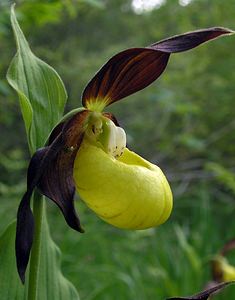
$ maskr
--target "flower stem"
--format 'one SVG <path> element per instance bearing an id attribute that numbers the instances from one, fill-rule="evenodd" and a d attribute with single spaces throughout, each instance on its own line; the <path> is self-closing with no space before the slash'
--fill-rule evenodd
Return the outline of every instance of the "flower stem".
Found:
<path id="1" fill-rule="evenodd" d="M 36 190 L 34 194 L 33 204 L 33 208 L 35 224 L 34 227 L 34 239 L 31 253 L 30 264 L 29 272 L 28 291 L 28 300 L 35 300 L 37 299 L 38 287 L 39 269 L 40 259 L 41 245 L 42 237 L 43 219 L 45 216 L 45 205 L 44 196 L 40 195 Z"/>

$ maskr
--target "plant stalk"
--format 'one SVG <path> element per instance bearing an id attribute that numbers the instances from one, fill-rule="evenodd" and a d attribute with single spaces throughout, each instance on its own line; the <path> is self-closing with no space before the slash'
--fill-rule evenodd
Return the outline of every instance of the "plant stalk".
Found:
<path id="1" fill-rule="evenodd" d="M 34 192 L 33 205 L 33 210 L 35 223 L 34 224 L 34 239 L 32 248 L 31 253 L 30 263 L 29 270 L 28 291 L 28 295 L 27 299 L 30 300 L 37 300 L 38 286 L 39 272 L 40 256 L 41 250 L 42 234 L 43 224 L 44 224 L 43 220 L 45 217 L 45 200 L 43 196 L 41 195 L 36 191 Z"/>

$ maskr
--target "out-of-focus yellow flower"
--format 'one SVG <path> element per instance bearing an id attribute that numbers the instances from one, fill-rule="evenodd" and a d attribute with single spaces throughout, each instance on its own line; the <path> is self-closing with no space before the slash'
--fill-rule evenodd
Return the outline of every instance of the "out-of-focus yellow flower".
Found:
<path id="1" fill-rule="evenodd" d="M 214 276 L 216 276 L 218 281 L 222 282 L 231 281 L 235 280 L 235 267 L 229 263 L 227 259 L 224 257 L 220 255 L 218 255 L 213 261 L 213 268 Z"/>

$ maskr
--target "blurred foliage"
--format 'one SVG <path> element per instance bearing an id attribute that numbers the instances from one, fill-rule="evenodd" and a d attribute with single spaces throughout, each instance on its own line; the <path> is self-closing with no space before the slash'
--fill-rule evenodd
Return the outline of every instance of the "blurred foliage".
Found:
<path id="1" fill-rule="evenodd" d="M 78 235 L 67 228 L 62 218 L 53 205 L 49 204 L 49 213 L 54 237 L 64 252 L 63 265 L 66 275 L 78 288 L 82 299 L 92 300 L 97 299 L 163 299 L 167 296 L 184 295 L 196 293 L 210 280 L 210 271 L 209 260 L 226 241 L 234 237 L 235 227 L 233 220 L 235 209 L 235 154 L 235 114 L 234 110 L 235 80 L 235 63 L 234 50 L 235 36 L 211 42 L 187 53 L 173 55 L 166 71 L 160 79 L 149 88 L 111 106 L 108 110 L 114 112 L 127 132 L 129 147 L 159 165 L 167 174 L 172 186 L 175 197 L 175 207 L 172 217 L 167 224 L 157 229 L 135 232 L 117 230 L 102 222 L 80 203 L 78 204 L 82 222 L 87 232 L 85 235 Z M 102 0 L 59 0 L 27 1 L 16 1 L 18 18 L 34 52 L 40 57 L 51 64 L 59 73 L 64 81 L 69 95 L 67 111 L 81 105 L 80 96 L 87 82 L 106 60 L 119 51 L 129 47 L 145 46 L 165 37 L 204 27 L 219 26 L 234 28 L 235 8 L 235 0 L 192 0 L 187 6 L 181 6 L 177 0 L 168 0 L 158 8 L 138 14 L 134 11 L 131 0 Z M 6 83 L 5 76 L 8 65 L 15 51 L 15 46 L 10 27 L 9 14 L 9 6 L 12 1 L 2 0 L 0 6 L 0 125 L 1 132 L 0 155 L 0 204 L 1 230 L 15 216 L 18 202 L 24 190 L 26 169 L 28 157 L 24 128 L 16 96 Z M 233 299 L 235 292 L 232 286 L 221 296 L 214 299 Z"/>
<path id="2" fill-rule="evenodd" d="M 219 164 L 215 163 L 208 163 L 207 166 L 208 169 L 212 171 L 215 175 L 218 181 L 224 185 L 224 187 L 226 187 L 235 194 L 235 173 L 225 168 Z"/>

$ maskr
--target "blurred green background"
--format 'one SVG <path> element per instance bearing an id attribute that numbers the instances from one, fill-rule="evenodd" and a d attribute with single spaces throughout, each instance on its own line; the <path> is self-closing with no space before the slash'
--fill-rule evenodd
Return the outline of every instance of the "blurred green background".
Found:
<path id="1" fill-rule="evenodd" d="M 168 222 L 159 228 L 142 231 L 121 231 L 106 224 L 90 211 L 81 201 L 77 201 L 77 208 L 86 233 L 81 235 L 69 229 L 58 209 L 48 201 L 48 213 L 53 237 L 63 252 L 62 267 L 64 274 L 72 281 L 79 291 L 81 298 L 86 300 L 133 299 L 137 300 L 156 299 L 179 295 L 190 295 L 200 290 L 211 280 L 210 259 L 228 240 L 235 237 L 235 104 L 235 36 L 220 39 L 183 54 L 172 55 L 167 69 L 161 78 L 146 89 L 111 106 L 108 110 L 114 113 L 127 132 L 129 148 L 160 166 L 165 172 L 172 186 L 174 197 L 174 210 Z M 55 0 L 29 1 L 18 0 L 16 8 L 18 19 L 35 54 L 50 64 L 58 71 L 66 85 L 69 97 L 66 111 L 81 106 L 80 96 L 87 82 L 106 60 L 119 51 L 131 47 L 145 46 L 169 36 L 200 28 L 216 26 L 235 28 L 235 0 L 167 0 L 163 1 L 119 0 Z M 9 21 L 9 7 L 12 1 L 0 0 L 0 123 L 1 136 L 0 151 L 0 232 L 16 216 L 17 206 L 25 188 L 26 170 L 29 156 L 24 128 L 17 97 L 7 84 L 5 76 L 9 64 L 15 52 L 15 45 Z M 231 287 L 215 299 L 235 299 L 235 288 Z M 229 259 L 235 266 L 235 254 Z"/>

